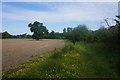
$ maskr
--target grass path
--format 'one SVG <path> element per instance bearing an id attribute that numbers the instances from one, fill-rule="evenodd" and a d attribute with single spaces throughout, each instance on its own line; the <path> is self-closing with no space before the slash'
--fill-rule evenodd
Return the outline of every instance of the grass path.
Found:
<path id="1" fill-rule="evenodd" d="M 118 77 L 116 71 L 116 67 L 115 65 L 119 58 L 118 54 L 113 54 L 113 52 L 109 50 L 107 50 L 103 44 L 93 43 L 94 44 L 88 43 L 78 43 L 74 46 L 70 43 L 68 41 L 63 49 L 56 50 L 50 54 L 46 55 L 45 56 L 34 59 L 26 63 L 21 65 L 14 69 L 8 71 L 3 74 L 3 78 L 116 78 Z"/>

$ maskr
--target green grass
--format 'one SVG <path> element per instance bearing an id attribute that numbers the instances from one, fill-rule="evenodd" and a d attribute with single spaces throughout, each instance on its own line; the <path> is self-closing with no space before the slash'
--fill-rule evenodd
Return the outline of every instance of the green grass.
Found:
<path id="1" fill-rule="evenodd" d="M 112 51 L 107 48 L 106 47 L 104 44 L 100 43 L 86 43 L 80 42 L 75 45 L 67 41 L 64 48 L 55 50 L 50 54 L 45 55 L 41 57 L 36 58 L 26 63 L 21 65 L 16 68 L 3 73 L 3 77 L 4 79 L 7 78 L 116 78 L 118 77 L 116 71 L 116 66 L 115 66 L 118 60 L 119 60 L 119 56 L 117 52 Z"/>

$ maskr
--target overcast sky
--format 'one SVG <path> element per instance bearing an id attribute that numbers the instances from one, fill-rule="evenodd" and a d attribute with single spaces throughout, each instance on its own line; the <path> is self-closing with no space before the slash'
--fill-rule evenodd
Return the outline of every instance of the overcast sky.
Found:
<path id="1" fill-rule="evenodd" d="M 43 23 L 49 30 L 49 31 L 53 30 L 58 32 L 62 32 L 63 28 L 71 27 L 75 27 L 80 24 L 84 24 L 88 26 L 88 28 L 94 30 L 98 29 L 101 25 L 107 25 L 104 23 L 104 19 L 107 18 L 109 18 L 109 23 L 113 24 L 112 20 L 118 13 L 118 3 L 116 2 L 2 2 L 2 31 L 7 31 L 11 34 L 21 34 L 26 33 L 31 34 L 30 29 L 29 31 L 28 25 L 31 21 L 32 24 L 34 21 L 38 21 Z"/>

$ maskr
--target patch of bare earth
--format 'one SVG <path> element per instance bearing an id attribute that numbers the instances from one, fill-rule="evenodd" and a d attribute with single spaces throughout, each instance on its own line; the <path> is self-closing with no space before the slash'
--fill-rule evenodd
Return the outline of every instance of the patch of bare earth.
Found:
<path id="1" fill-rule="evenodd" d="M 2 40 L 2 70 L 5 71 L 9 69 L 13 68 L 18 65 L 23 63 L 33 58 L 34 57 L 36 57 L 44 53 L 46 53 L 52 51 L 56 48 L 60 48 L 64 46 L 64 40 L 54 39 L 48 39 L 36 41 L 31 39 L 32 40 L 28 39 L 6 39 Z"/>

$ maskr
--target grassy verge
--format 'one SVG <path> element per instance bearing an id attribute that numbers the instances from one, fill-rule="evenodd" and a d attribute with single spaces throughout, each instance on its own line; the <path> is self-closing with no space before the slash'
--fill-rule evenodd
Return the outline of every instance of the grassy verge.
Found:
<path id="1" fill-rule="evenodd" d="M 66 44 L 64 48 L 55 50 L 50 54 L 48 54 L 42 57 L 39 57 L 33 60 L 21 65 L 16 68 L 3 73 L 3 79 L 8 78 L 116 78 L 118 77 L 116 71 L 116 64 L 119 59 L 119 56 L 117 52 L 108 50 L 105 46 L 104 44 L 100 43 L 85 43 L 81 42 L 76 44 L 77 45 L 73 45 L 69 42 L 66 42 Z"/>

